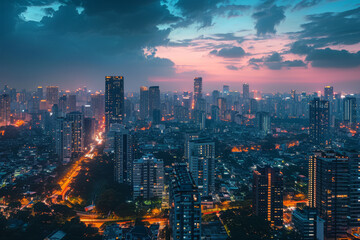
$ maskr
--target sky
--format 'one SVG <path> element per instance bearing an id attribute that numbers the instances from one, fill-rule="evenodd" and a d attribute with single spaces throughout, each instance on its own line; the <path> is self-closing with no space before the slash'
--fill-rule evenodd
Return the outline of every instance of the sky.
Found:
<path id="1" fill-rule="evenodd" d="M 171 0 L 30 0 L 0 0 L 0 86 L 5 84 L 18 89 L 33 89 L 38 86 L 56 85 L 64 89 L 72 90 L 84 86 L 94 90 L 104 90 L 104 76 L 109 75 L 121 75 L 125 77 L 125 91 L 138 91 L 140 86 L 159 85 L 162 91 L 172 90 L 183 91 L 192 89 L 194 77 L 202 76 L 204 90 L 221 89 L 224 84 L 230 85 L 231 90 L 240 90 L 243 83 L 249 83 L 251 88 L 266 92 L 282 92 L 294 89 L 301 91 L 321 91 L 325 85 L 333 85 L 336 92 L 360 92 L 360 2 L 355 0 Z"/>

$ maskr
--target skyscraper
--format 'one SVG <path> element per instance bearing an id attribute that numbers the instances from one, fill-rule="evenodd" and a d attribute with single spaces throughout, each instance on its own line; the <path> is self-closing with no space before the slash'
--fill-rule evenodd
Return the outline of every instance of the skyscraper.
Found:
<path id="1" fill-rule="evenodd" d="M 300 235 L 302 240 L 323 240 L 324 238 L 324 221 L 320 218 L 318 216 L 316 209 L 307 207 L 303 209 L 296 209 L 292 214 L 292 221 L 294 225 L 295 229 L 299 234 Z"/>
<path id="2" fill-rule="evenodd" d="M 37 98 L 38 96 L 41 101 L 44 97 L 43 92 L 43 87 L 42 86 L 38 86 L 37 89 L 37 93 L 36 91 Z"/>
<path id="3" fill-rule="evenodd" d="M 199 191 L 203 196 L 207 196 L 212 194 L 215 190 L 215 144 L 212 140 L 208 139 L 195 139 L 189 141 L 189 169 L 195 183 L 198 187 Z"/>
<path id="4" fill-rule="evenodd" d="M 129 131 L 125 128 L 121 128 L 117 131 L 115 131 L 114 142 L 115 159 L 114 164 L 114 177 L 116 182 L 120 183 L 124 183 L 131 184 L 132 182 L 132 174 L 134 154 L 133 152 L 132 137 Z"/>
<path id="5" fill-rule="evenodd" d="M 71 152 L 72 132 L 72 127 L 70 122 L 65 118 L 60 117 L 62 118 L 57 118 L 56 122 L 55 137 L 56 152 L 60 160 L 65 163 L 69 162 L 71 159 Z"/>
<path id="6" fill-rule="evenodd" d="M 244 83 L 243 86 L 243 97 L 244 99 L 248 99 L 250 98 L 249 85 L 250 84 Z"/>
<path id="7" fill-rule="evenodd" d="M 150 87 L 149 88 L 149 115 L 151 120 L 153 121 L 154 110 L 160 110 L 160 91 L 159 86 L 152 86 Z"/>
<path id="8" fill-rule="evenodd" d="M 80 112 L 72 112 L 67 114 L 67 120 L 70 124 L 71 128 L 71 152 L 73 157 L 77 157 L 80 154 L 85 150 L 84 141 L 84 115 Z"/>
<path id="9" fill-rule="evenodd" d="M 346 96 L 344 100 L 343 101 L 343 119 L 344 123 L 346 126 L 354 128 L 356 126 L 357 120 L 357 105 L 356 98 L 353 96 Z"/>
<path id="10" fill-rule="evenodd" d="M 105 79 L 105 129 L 108 133 L 111 124 L 116 123 L 122 123 L 124 116 L 124 76 L 106 76 Z"/>
<path id="11" fill-rule="evenodd" d="M 141 87 L 140 88 L 140 118 L 143 120 L 147 119 L 149 115 L 149 92 L 147 87 L 143 86 Z"/>
<path id="12" fill-rule="evenodd" d="M 339 239 L 346 236 L 348 230 L 354 227 L 360 227 L 359 217 L 360 213 L 360 195 L 359 191 L 360 181 L 360 174 L 359 170 L 360 162 L 360 153 L 354 152 L 327 150 L 320 150 L 312 154 L 309 159 L 309 205 L 316 208 L 319 215 L 325 222 L 324 225 L 326 239 Z"/>
<path id="13" fill-rule="evenodd" d="M 333 90 L 333 86 L 325 86 L 324 89 L 324 99 L 328 101 L 332 101 L 334 96 Z"/>
<path id="14" fill-rule="evenodd" d="M 256 215 L 264 217 L 267 220 L 274 226 L 281 227 L 283 223 L 283 176 L 279 169 L 268 166 L 261 167 L 259 165 L 253 173 L 253 208 Z"/>
<path id="15" fill-rule="evenodd" d="M 70 112 L 75 112 L 76 110 L 76 95 L 74 94 L 70 94 L 69 96 L 68 94 L 67 101 L 67 109 L 68 107 L 67 111 Z"/>
<path id="16" fill-rule="evenodd" d="M 202 78 L 200 77 L 196 77 L 194 80 L 194 103 L 196 107 L 198 100 L 198 99 L 202 98 Z"/>
<path id="17" fill-rule="evenodd" d="M 270 133 L 271 131 L 271 127 L 270 114 L 267 112 L 259 112 L 256 114 L 257 124 L 258 128 L 260 132 L 264 135 L 266 135 Z"/>
<path id="18" fill-rule="evenodd" d="M 59 96 L 59 91 L 57 86 L 47 86 L 46 89 L 46 98 L 47 102 L 51 107 L 54 104 L 58 104 Z"/>
<path id="19" fill-rule="evenodd" d="M 133 195 L 134 199 L 141 197 L 145 199 L 150 199 L 155 197 L 162 198 L 164 187 L 164 165 L 163 161 L 155 158 L 152 154 L 148 154 L 139 159 L 135 160 L 133 164 Z"/>
<path id="20" fill-rule="evenodd" d="M 310 102 L 309 113 L 309 117 L 310 127 L 309 125 L 310 140 L 313 144 L 318 145 L 318 144 L 322 145 L 330 143 L 329 142 L 329 138 L 330 118 L 330 111 L 329 102 L 325 100 L 320 100 L 319 98 L 315 98 Z"/>
<path id="21" fill-rule="evenodd" d="M 98 121 L 102 120 L 105 113 L 105 99 L 104 94 L 98 93 L 94 93 L 96 94 L 91 94 L 90 101 L 92 111 L 94 118 Z"/>
<path id="22" fill-rule="evenodd" d="M 0 97 L 0 126 L 5 126 L 10 125 L 10 102 L 11 100 L 9 95 L 7 94 L 1 94 Z"/>
<path id="23" fill-rule="evenodd" d="M 171 208 L 170 213 L 170 225 L 172 229 L 172 239 L 182 239 L 201 240 L 201 201 L 199 192 L 197 187 L 189 172 L 188 172 L 186 164 L 177 164 L 174 168 L 173 172 L 171 176 L 170 189 L 170 204 Z"/>

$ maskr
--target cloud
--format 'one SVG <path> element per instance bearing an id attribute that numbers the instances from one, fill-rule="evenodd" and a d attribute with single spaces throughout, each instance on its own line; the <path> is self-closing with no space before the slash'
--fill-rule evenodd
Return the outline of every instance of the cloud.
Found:
<path id="1" fill-rule="evenodd" d="M 0 74 L 3 80 L 8 81 L 12 80 L 14 86 L 31 87 L 34 82 L 47 84 L 56 83 L 62 83 L 64 87 L 73 87 L 74 80 L 82 84 L 95 86 L 99 89 L 103 88 L 103 76 L 111 74 L 118 74 L 125 75 L 127 89 L 135 89 L 140 83 L 145 85 L 148 79 L 159 76 L 168 77 L 174 76 L 175 72 L 174 64 L 171 60 L 157 57 L 154 51 L 151 55 L 144 54 L 144 49 L 150 48 L 154 50 L 158 46 L 167 44 L 170 27 L 159 29 L 159 25 L 165 25 L 177 22 L 179 18 L 171 14 L 165 5 L 161 4 L 160 0 L 123 1 L 111 0 L 106 1 L 96 0 L 70 0 L 64 1 L 57 11 L 53 11 L 51 16 L 44 16 L 40 22 L 26 21 L 18 16 L 28 7 L 40 1 L 8 0 L 1 0 L 0 5 Z M 80 5 L 85 9 L 81 13 L 77 10 Z M 49 4 L 49 1 L 43 1 L 38 4 Z M 23 78 L 29 80 L 24 82 Z"/>
<path id="2" fill-rule="evenodd" d="M 314 67 L 323 68 L 352 68 L 360 66 L 360 50 L 356 53 L 351 53 L 346 50 L 335 50 L 328 48 L 324 49 L 317 49 L 313 50 L 307 55 L 306 60 L 307 61 L 311 61 L 311 65 Z"/>
<path id="3" fill-rule="evenodd" d="M 301 40 L 306 43 L 312 45 L 316 48 L 343 44 L 346 45 L 350 45 L 360 43 L 360 7 L 354 9 L 342 12 L 334 13 L 336 12 L 329 12 L 318 14 L 308 15 L 306 18 L 308 22 L 300 25 L 303 30 L 298 32 L 294 34 L 297 39 Z"/>
<path id="4" fill-rule="evenodd" d="M 233 65 L 228 65 L 225 67 L 229 70 L 232 70 L 237 71 L 239 68 Z"/>
<path id="5" fill-rule="evenodd" d="M 313 48 L 308 46 L 307 44 L 300 40 L 301 41 L 297 41 L 291 44 L 290 52 L 296 54 L 301 55 L 305 55 L 312 51 L 313 49 Z"/>
<path id="6" fill-rule="evenodd" d="M 279 25 L 281 21 L 285 19 L 285 13 L 284 15 L 285 7 L 274 4 L 275 1 L 271 0 L 267 0 L 260 5 L 256 8 L 257 12 L 255 12 L 252 16 L 255 20 L 255 28 L 257 31 L 257 35 L 259 36 L 268 34 L 275 34 L 276 32 L 275 26 Z"/>
<path id="7" fill-rule="evenodd" d="M 277 52 L 275 52 L 267 56 L 260 58 L 251 58 L 249 61 L 249 65 L 254 69 L 258 70 L 262 66 L 264 66 L 272 70 L 279 70 L 283 68 L 284 67 L 288 68 L 297 67 L 305 67 L 308 65 L 301 60 L 289 60 L 283 61 L 283 57 Z"/>
<path id="8" fill-rule="evenodd" d="M 302 9 L 311 7 L 316 5 L 320 3 L 323 0 L 302 0 L 296 4 L 293 9 L 294 10 L 300 10 Z"/>
<path id="9" fill-rule="evenodd" d="M 240 47 L 231 47 L 227 48 L 223 48 L 219 50 L 213 50 L 209 53 L 212 55 L 214 55 L 225 58 L 240 58 L 246 55 L 245 51 Z"/>
<path id="10" fill-rule="evenodd" d="M 175 26 L 180 27 L 185 27 L 196 22 L 200 28 L 208 27 L 213 25 L 213 17 L 218 16 L 232 17 L 241 15 L 242 12 L 250 8 L 251 7 L 247 5 L 235 4 L 229 3 L 228 1 L 218 0 L 178 0 L 176 4 L 175 3 L 175 8 L 179 9 L 184 19 Z"/>

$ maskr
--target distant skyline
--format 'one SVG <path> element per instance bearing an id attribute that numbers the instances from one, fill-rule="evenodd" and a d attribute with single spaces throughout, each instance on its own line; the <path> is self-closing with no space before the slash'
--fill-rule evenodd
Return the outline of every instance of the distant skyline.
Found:
<path id="1" fill-rule="evenodd" d="M 242 83 L 249 83 L 251 90 L 255 89 L 265 92 L 288 92 L 292 89 L 309 92 L 322 91 L 325 85 L 333 85 L 335 92 L 357 93 L 360 89 L 360 6 L 358 1 L 346 0 L 269 0 L 265 1 L 177 0 L 139 0 L 135 1 L 101 0 L 0 0 L 0 84 L 20 89 L 27 88 L 33 89 L 37 86 L 57 85 L 62 89 L 74 90 L 84 85 L 93 90 L 104 90 L 104 76 L 109 75 L 121 75 L 125 77 L 125 92 L 139 91 L 140 86 L 160 85 L 161 91 L 192 91 L 194 77 L 202 77 L 204 92 L 221 89 L 224 84 L 229 85 L 231 90 L 242 91 Z"/>

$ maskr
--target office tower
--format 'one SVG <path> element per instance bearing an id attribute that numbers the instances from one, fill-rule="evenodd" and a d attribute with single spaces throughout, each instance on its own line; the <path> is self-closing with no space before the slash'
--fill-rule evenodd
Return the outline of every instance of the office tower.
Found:
<path id="1" fill-rule="evenodd" d="M 186 164 L 177 164 L 174 168 L 173 172 L 171 176 L 170 189 L 170 207 L 171 205 L 170 214 L 170 225 L 172 229 L 172 239 L 182 239 L 201 240 L 201 201 L 199 192 L 197 187 L 189 172 L 188 172 Z"/>
<path id="2" fill-rule="evenodd" d="M 69 120 L 68 122 L 66 118 L 57 118 L 56 122 L 55 137 L 56 152 L 59 158 L 63 163 L 67 163 L 71 160 L 72 150 L 71 152 L 72 134 L 72 126 L 70 121 Z"/>
<path id="3" fill-rule="evenodd" d="M 84 141 L 84 117 L 82 113 L 80 112 L 70 112 L 72 113 L 68 113 L 66 117 L 69 122 L 71 125 L 71 148 L 72 156 L 74 157 L 78 157 L 85 150 Z"/>
<path id="4" fill-rule="evenodd" d="M 223 95 L 225 96 L 229 94 L 230 92 L 230 87 L 227 85 L 223 85 Z"/>
<path id="5" fill-rule="evenodd" d="M 310 102 L 309 113 L 309 119 L 310 127 L 309 125 L 310 140 L 313 144 L 318 145 L 329 144 L 330 117 L 329 102 L 325 100 L 320 100 L 319 98 L 315 98 Z"/>
<path id="6" fill-rule="evenodd" d="M 141 87 L 140 88 L 140 116 L 141 120 L 144 120 L 148 118 L 149 114 L 149 92 L 147 87 L 143 86 Z"/>
<path id="7" fill-rule="evenodd" d="M 346 126 L 353 128 L 356 126 L 357 122 L 357 105 L 356 98 L 353 96 L 346 96 L 344 100 L 343 101 L 343 121 Z"/>
<path id="8" fill-rule="evenodd" d="M 122 123 L 124 116 L 124 76 L 106 76 L 105 79 L 105 129 L 107 133 L 110 128 L 111 124 L 118 123 Z"/>
<path id="9" fill-rule="evenodd" d="M 143 198 L 148 200 L 156 197 L 161 199 L 163 194 L 164 186 L 164 165 L 163 161 L 155 158 L 152 154 L 148 154 L 139 159 L 135 160 L 133 164 L 133 198 L 135 199 L 139 197 L 143 197 Z"/>
<path id="10" fill-rule="evenodd" d="M 120 183 L 124 183 L 131 184 L 132 182 L 132 172 L 134 155 L 133 151 L 134 151 L 133 147 L 132 136 L 128 129 L 123 128 L 125 127 L 121 127 L 114 131 L 114 150 L 115 154 L 114 167 L 114 177 L 116 182 Z"/>
<path id="11" fill-rule="evenodd" d="M 68 94 L 67 101 L 67 112 L 75 112 L 76 110 L 76 95 L 74 94 L 70 94 L 69 96 Z"/>
<path id="12" fill-rule="evenodd" d="M 58 104 L 59 98 L 59 91 L 57 86 L 47 86 L 46 89 L 46 99 L 47 103 L 51 106 L 54 104 Z"/>
<path id="13" fill-rule="evenodd" d="M 193 177 L 195 183 L 198 187 L 199 191 L 203 196 L 207 196 L 212 194 L 215 190 L 215 144 L 212 140 L 208 139 L 194 139 L 189 141 L 189 170 Z"/>
<path id="14" fill-rule="evenodd" d="M 196 77 L 194 80 L 194 105 L 196 106 L 199 99 L 202 98 L 202 78 L 200 77 Z"/>
<path id="15" fill-rule="evenodd" d="M 357 151 L 350 152 L 344 151 L 324 150 L 320 150 L 315 152 L 309 157 L 309 205 L 316 208 L 320 218 L 324 220 L 325 239 L 339 239 L 346 236 L 348 230 L 355 227 L 360 227 L 359 217 L 360 213 L 360 194 L 359 190 L 360 182 L 360 174 L 359 170 L 360 162 L 360 155 Z"/>
<path id="16" fill-rule="evenodd" d="M 270 114 L 267 112 L 258 112 L 256 115 L 257 122 L 257 126 L 260 132 L 264 135 L 270 134 L 271 132 L 271 125 Z"/>
<path id="17" fill-rule="evenodd" d="M 36 95 L 41 101 L 44 97 L 43 92 L 43 90 L 42 86 L 38 86 L 37 89 Z"/>
<path id="18" fill-rule="evenodd" d="M 325 86 L 324 89 L 324 99 L 328 101 L 332 101 L 334 96 L 333 90 L 333 86 Z"/>
<path id="19" fill-rule="evenodd" d="M 263 217 L 270 222 L 272 226 L 281 227 L 283 223 L 283 176 L 279 169 L 268 166 L 260 167 L 262 166 L 257 166 L 257 170 L 253 171 L 253 208 L 256 215 Z"/>
<path id="20" fill-rule="evenodd" d="M 34 96 L 29 100 L 28 105 L 28 110 L 30 114 L 38 114 L 40 109 L 40 98 L 38 96 Z"/>
<path id="21" fill-rule="evenodd" d="M 316 209 L 307 207 L 303 209 L 296 209 L 292 214 L 292 221 L 295 229 L 299 234 L 302 240 L 324 240 L 324 221 L 320 218 L 318 216 Z"/>
<path id="22" fill-rule="evenodd" d="M 245 83 L 243 85 L 243 98 L 245 99 L 249 99 L 250 97 L 249 84 Z"/>
<path id="23" fill-rule="evenodd" d="M 5 126 L 10 125 L 10 102 L 11 100 L 9 95 L 7 94 L 1 94 L 0 97 L 0 126 Z"/>
<path id="24" fill-rule="evenodd" d="M 90 101 L 91 106 L 93 115 L 96 120 L 99 121 L 103 120 L 103 119 L 105 112 L 105 98 L 104 94 L 98 93 L 94 93 L 96 94 L 91 94 Z"/>
<path id="25" fill-rule="evenodd" d="M 160 91 L 159 86 L 153 86 L 149 87 L 149 113 L 150 119 L 152 119 L 153 121 L 154 110 L 160 110 Z"/>

